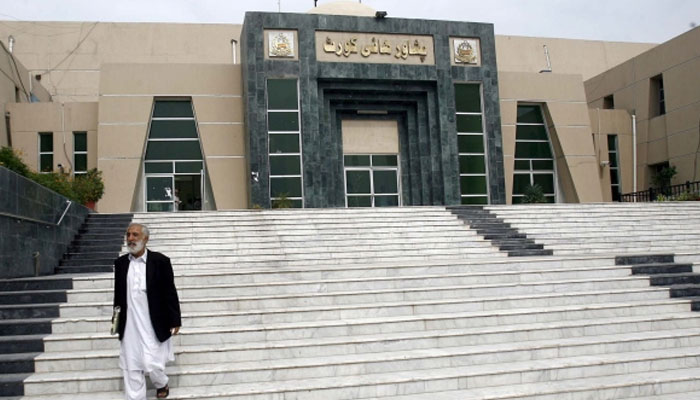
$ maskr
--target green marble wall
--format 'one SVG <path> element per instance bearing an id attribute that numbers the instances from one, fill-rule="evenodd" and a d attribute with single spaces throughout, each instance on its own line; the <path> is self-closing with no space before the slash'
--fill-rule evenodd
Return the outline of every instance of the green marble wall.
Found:
<path id="1" fill-rule="evenodd" d="M 495 47 L 492 24 L 390 18 L 380 19 L 365 17 L 249 12 L 245 17 L 241 40 L 244 94 L 246 106 L 245 119 L 250 172 L 258 172 L 259 180 L 251 183 L 250 204 L 269 206 L 269 176 L 265 89 L 266 78 L 298 78 L 300 89 L 304 198 L 306 207 L 344 207 L 344 193 L 342 138 L 340 131 L 340 119 L 357 117 L 357 109 L 384 110 L 388 113 L 382 117 L 397 119 L 399 127 L 402 196 L 404 205 L 454 205 L 460 202 L 459 174 L 454 92 L 454 82 L 481 82 L 483 89 L 484 125 L 487 141 L 490 203 L 505 204 L 504 174 Z M 329 31 L 389 34 L 433 35 L 436 65 L 371 64 L 340 62 L 318 62 L 315 53 L 315 30 Z M 264 57 L 264 29 L 295 30 L 298 38 L 298 60 L 270 59 Z M 479 37 L 481 44 L 481 66 L 451 66 L 450 37 Z"/>

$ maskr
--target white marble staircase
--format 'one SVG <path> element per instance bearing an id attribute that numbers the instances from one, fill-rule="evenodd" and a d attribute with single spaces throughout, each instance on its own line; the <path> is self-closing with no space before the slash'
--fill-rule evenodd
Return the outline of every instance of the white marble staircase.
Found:
<path id="1" fill-rule="evenodd" d="M 438 399 L 700 399 L 700 313 L 691 312 L 688 300 L 669 299 L 669 289 L 650 287 L 648 277 L 631 274 L 629 266 L 614 265 L 618 249 L 572 252 L 556 250 L 553 256 L 508 258 L 441 207 L 422 207 L 379 210 L 296 210 L 161 214 L 136 214 L 134 219 L 151 227 L 151 248 L 168 254 L 173 260 L 183 313 L 183 330 L 176 338 L 176 362 L 168 368 L 171 379 L 171 399 L 376 399 L 391 400 Z M 73 287 L 52 326 L 53 333 L 44 339 L 45 351 L 36 358 L 36 373 L 25 380 L 25 400 L 121 399 L 121 374 L 117 367 L 118 341 L 108 334 L 113 282 L 110 274 L 75 275 Z M 688 262 L 700 262 L 700 251 L 680 246 L 677 257 Z M 581 217 L 573 207 L 562 209 L 567 218 L 584 218 L 592 212 L 582 206 Z M 572 227 L 571 243 L 585 247 L 585 228 L 577 238 Z M 688 219 L 700 214 L 699 208 L 685 211 Z M 499 215 L 510 212 L 511 207 L 495 207 Z M 529 218 L 537 218 L 545 209 L 534 209 Z M 663 207 L 646 211 L 666 213 Z M 656 239 L 672 234 L 664 231 Z"/>
<path id="2" fill-rule="evenodd" d="M 633 203 L 520 205 L 516 206 L 491 206 L 485 207 L 518 230 L 556 254 L 564 255 L 597 253 L 604 254 L 633 254 L 693 252 L 700 249 L 700 202 L 663 202 L 661 203 Z"/>

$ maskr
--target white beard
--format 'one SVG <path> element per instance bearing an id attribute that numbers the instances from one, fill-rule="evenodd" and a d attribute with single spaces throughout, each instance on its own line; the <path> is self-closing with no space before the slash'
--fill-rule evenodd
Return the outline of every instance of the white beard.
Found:
<path id="1" fill-rule="evenodd" d="M 144 242 L 142 241 L 135 241 L 137 242 L 132 242 L 132 244 L 128 244 L 128 249 L 129 253 L 134 254 L 136 254 L 142 251 L 144 247 Z"/>

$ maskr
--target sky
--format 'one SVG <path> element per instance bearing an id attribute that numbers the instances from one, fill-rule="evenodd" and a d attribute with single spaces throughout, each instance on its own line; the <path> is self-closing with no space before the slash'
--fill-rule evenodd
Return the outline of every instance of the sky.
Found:
<path id="1" fill-rule="evenodd" d="M 700 24 L 700 0 L 444 0 L 362 0 L 362 3 L 378 10 L 387 11 L 389 17 L 486 22 L 493 23 L 496 34 L 614 41 L 660 43 L 670 39 Z M 157 22 L 208 23 L 242 23 L 245 11 L 290 12 L 305 12 L 314 7 L 314 0 L 54 0 L 0 0 L 0 20 L 43 21 Z M 318 0 L 319 6 L 332 0 Z"/>

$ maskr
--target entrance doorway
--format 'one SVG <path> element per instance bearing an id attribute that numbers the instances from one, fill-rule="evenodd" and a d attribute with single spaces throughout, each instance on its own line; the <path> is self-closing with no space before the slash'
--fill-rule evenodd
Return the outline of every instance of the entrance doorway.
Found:
<path id="1" fill-rule="evenodd" d="M 201 162 L 146 162 L 145 190 L 146 196 L 146 210 L 150 212 L 167 211 L 202 210 L 204 172 Z"/>
<path id="2" fill-rule="evenodd" d="M 401 206 L 398 125 L 396 119 L 356 119 L 342 120 L 343 151 L 344 155 L 345 202 L 347 207 L 374 207 Z"/>

